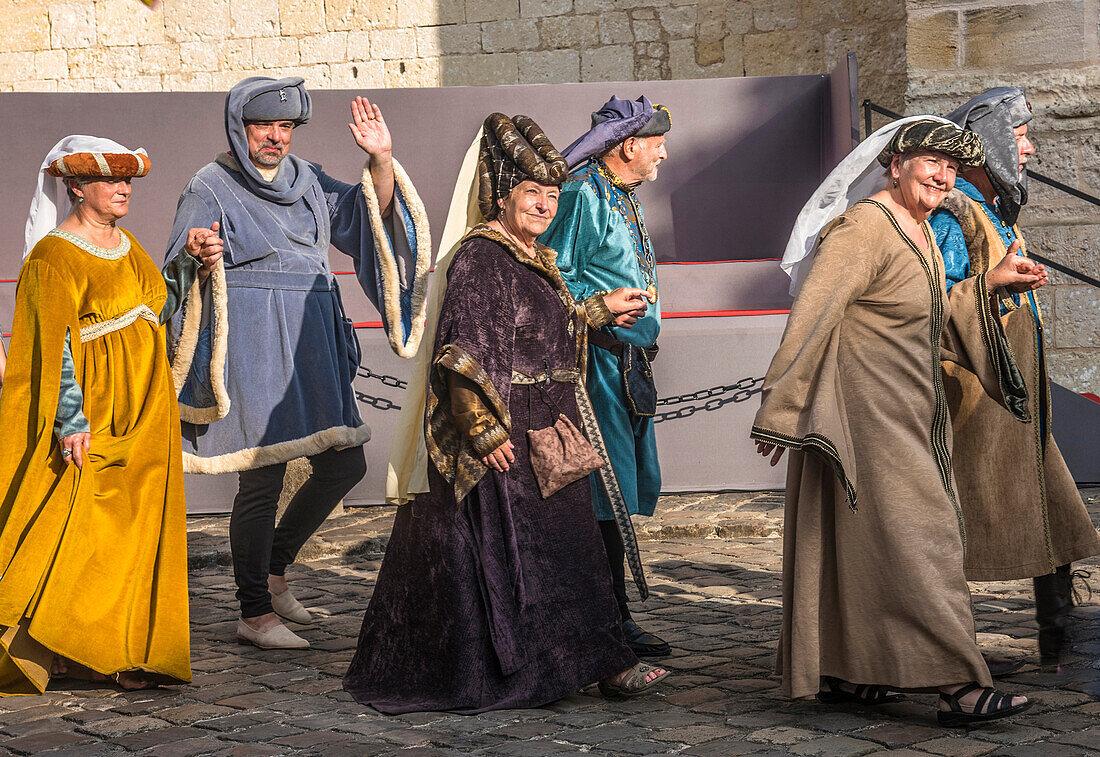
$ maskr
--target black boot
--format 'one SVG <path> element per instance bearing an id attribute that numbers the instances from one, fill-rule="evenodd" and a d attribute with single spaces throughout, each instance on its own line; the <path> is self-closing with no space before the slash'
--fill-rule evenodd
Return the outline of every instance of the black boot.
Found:
<path id="1" fill-rule="evenodd" d="M 1040 663 L 1044 666 L 1056 666 L 1061 663 L 1066 627 L 1069 620 L 1069 612 L 1073 605 L 1072 596 L 1072 581 L 1070 565 L 1058 566 L 1054 573 L 1033 578 L 1036 607 L 1036 618 L 1039 626 L 1038 641 L 1040 653 Z"/>
<path id="2" fill-rule="evenodd" d="M 632 618 L 629 610 L 625 579 L 625 554 L 618 528 L 614 521 L 598 521 L 598 523 L 608 556 L 614 596 L 619 609 L 624 637 L 627 646 L 639 657 L 656 657 L 665 656 L 671 653 L 669 644 L 659 637 L 639 627 Z"/>

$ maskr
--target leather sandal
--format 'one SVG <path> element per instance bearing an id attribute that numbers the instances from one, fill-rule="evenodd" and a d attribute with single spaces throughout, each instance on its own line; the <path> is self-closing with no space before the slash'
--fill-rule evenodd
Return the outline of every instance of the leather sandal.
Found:
<path id="1" fill-rule="evenodd" d="M 937 715 L 939 724 L 946 727 L 963 727 L 1008 717 L 1028 709 L 1034 703 L 1029 700 L 1017 705 L 1011 705 L 1013 697 L 989 687 L 982 687 L 976 681 L 963 686 L 951 694 L 939 693 L 940 701 L 947 704 L 950 708 L 948 711 L 938 710 Z M 970 712 L 966 711 L 960 701 L 965 695 L 978 690 L 983 690 Z"/>
<path id="2" fill-rule="evenodd" d="M 846 682 L 834 677 L 823 676 L 822 681 L 825 687 L 817 693 L 818 701 L 827 704 L 851 703 L 867 706 L 874 706 L 903 701 L 907 698 L 904 694 L 890 691 L 887 687 L 873 684 L 856 684 L 854 691 L 847 691 L 840 687 Z"/>
<path id="3" fill-rule="evenodd" d="M 599 682 L 598 687 L 601 693 L 606 697 L 632 697 L 644 693 L 669 676 L 671 672 L 664 670 L 650 681 L 645 681 L 650 672 L 660 669 L 645 663 L 639 662 L 629 669 L 618 683 L 614 683 L 609 679 Z"/>

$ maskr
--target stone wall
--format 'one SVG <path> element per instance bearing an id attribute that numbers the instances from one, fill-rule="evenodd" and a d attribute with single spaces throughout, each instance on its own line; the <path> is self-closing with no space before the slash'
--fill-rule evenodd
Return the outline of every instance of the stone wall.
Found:
<path id="1" fill-rule="evenodd" d="M 900 107 L 904 93 L 904 0 L 576 0 L 165 0 L 161 8 L 151 12 L 135 0 L 0 0 L 0 12 L 6 19 L 0 31 L 0 91 L 108 91 L 223 90 L 247 74 L 302 75 L 315 88 L 357 88 L 628 80 L 818 73 L 830 70 L 849 49 L 858 52 L 864 71 L 865 95 Z"/>
<path id="2" fill-rule="evenodd" d="M 1038 151 L 1030 165 L 1040 173 L 1100 197 L 1100 0 L 1044 0 L 1024 3 L 1007 0 L 908 0 L 907 71 L 907 113 L 946 113 L 989 86 L 1023 85 L 1035 112 L 1031 128 Z M 1100 394 L 1100 290 L 1055 272 L 1050 286 L 1039 293 L 1044 313 L 1051 378 L 1075 390 Z M 1032 251 L 1100 279 L 1100 208 L 1032 180 L 1029 186 L 1031 199 L 1019 218 L 1024 237 Z"/>

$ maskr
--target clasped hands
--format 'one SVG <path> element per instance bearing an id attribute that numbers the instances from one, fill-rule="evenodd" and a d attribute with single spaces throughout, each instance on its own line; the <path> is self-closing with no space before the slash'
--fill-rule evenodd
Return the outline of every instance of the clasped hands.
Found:
<path id="1" fill-rule="evenodd" d="M 647 309 L 648 294 L 646 290 L 629 287 L 616 288 L 602 297 L 605 305 L 614 317 L 614 325 L 625 328 L 630 328 L 636 323 L 638 319 L 644 316 Z"/>
<path id="2" fill-rule="evenodd" d="M 1017 239 L 1009 248 L 1004 258 L 986 273 L 985 279 L 987 291 L 991 294 L 999 287 L 1010 293 L 1022 293 L 1038 289 L 1050 281 L 1044 266 L 1028 258 L 1019 256 L 1020 243 Z"/>

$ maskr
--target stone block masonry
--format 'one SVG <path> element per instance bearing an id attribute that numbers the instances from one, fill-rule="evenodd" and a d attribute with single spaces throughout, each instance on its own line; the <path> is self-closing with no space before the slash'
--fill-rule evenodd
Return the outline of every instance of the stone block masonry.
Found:
<path id="1" fill-rule="evenodd" d="M 904 92 L 904 0 L 813 2 L 809 0 L 277 0 L 169 0 L 152 12 L 134 0 L 0 0 L 6 22 L 0 30 L 0 91 L 152 91 L 217 89 L 248 75 L 308 74 L 314 87 L 430 86 L 621 80 L 814 73 L 830 70 L 850 48 L 873 64 L 862 78 L 865 95 L 900 108 Z"/>
<path id="2" fill-rule="evenodd" d="M 1030 164 L 1036 171 L 1100 197 L 1100 103 L 1100 0 L 1041 0 L 1032 3 L 1001 0 L 908 0 L 907 70 L 906 113 L 946 113 L 988 87 L 1002 85 L 1024 86 L 1035 112 L 1030 131 L 1038 151 Z M 1100 291 L 1062 274 L 1053 273 L 1050 286 L 1040 293 L 1051 378 L 1077 391 L 1100 392 Z M 1100 279 L 1100 208 L 1032 180 L 1030 198 L 1018 221 L 1031 251 Z"/>

